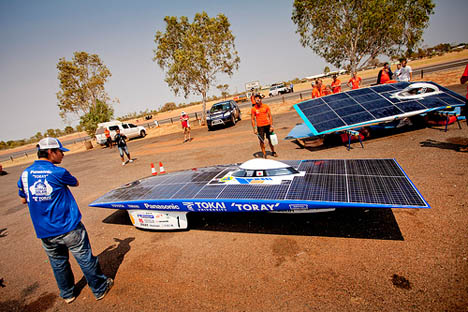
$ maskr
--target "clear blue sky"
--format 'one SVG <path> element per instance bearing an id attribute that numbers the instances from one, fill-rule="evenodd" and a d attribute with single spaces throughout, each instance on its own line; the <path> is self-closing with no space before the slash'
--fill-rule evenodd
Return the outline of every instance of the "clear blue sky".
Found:
<path id="1" fill-rule="evenodd" d="M 51 128 L 64 128 L 67 124 L 60 119 L 56 96 L 59 89 L 56 65 L 61 56 L 71 61 L 74 51 L 82 51 L 98 54 L 113 75 L 106 84 L 106 90 L 110 97 L 120 99 L 120 104 L 114 106 L 116 116 L 157 108 L 167 102 L 186 103 L 200 99 L 200 97 L 183 98 L 174 96 L 164 81 L 164 72 L 153 62 L 154 36 L 157 30 L 165 31 L 163 17 L 168 16 L 188 16 L 191 21 L 196 12 L 206 11 L 211 17 L 223 12 L 229 19 L 241 61 L 239 70 L 230 78 L 219 74 L 217 84 L 229 84 L 231 92 L 244 90 L 244 82 L 258 80 L 264 84 L 321 73 L 327 64 L 310 50 L 302 47 L 291 19 L 292 1 L 279 0 L 235 1 L 204 0 L 140 1 L 116 0 L 110 1 L 82 0 L 78 1 L 48 0 L 13 1 L 0 0 L 0 99 L 1 107 L 0 140 L 6 141 L 27 138 Z M 431 18 L 431 25 L 425 32 L 423 44 L 430 46 L 443 42 L 468 42 L 468 1 L 463 0 L 436 1 L 435 13 Z M 76 126 L 78 118 L 74 117 L 69 124 Z"/>

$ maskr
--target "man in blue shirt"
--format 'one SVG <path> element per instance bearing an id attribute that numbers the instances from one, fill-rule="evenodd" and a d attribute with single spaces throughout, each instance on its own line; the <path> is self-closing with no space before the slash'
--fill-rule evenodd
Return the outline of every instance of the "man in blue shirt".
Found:
<path id="1" fill-rule="evenodd" d="M 71 252 L 80 266 L 93 293 L 98 301 L 103 298 L 113 285 L 113 280 L 102 273 L 97 257 L 93 256 L 86 229 L 81 222 L 81 214 L 74 198 L 68 186 L 79 186 L 79 181 L 65 169 L 54 165 L 61 163 L 64 156 L 63 152 L 69 150 L 64 148 L 58 139 L 48 137 L 39 141 L 37 154 L 39 159 L 30 166 L 24 170 L 18 182 L 19 194 L 23 203 L 28 205 L 32 221 L 37 237 L 42 240 L 43 246 L 48 256 L 60 291 L 60 296 L 68 303 L 75 301 L 74 286 L 74 278 L 69 261 L 69 250 Z"/>

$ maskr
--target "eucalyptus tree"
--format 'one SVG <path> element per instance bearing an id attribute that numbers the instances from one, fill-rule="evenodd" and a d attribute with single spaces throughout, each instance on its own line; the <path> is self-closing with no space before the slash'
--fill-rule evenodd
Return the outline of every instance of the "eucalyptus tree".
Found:
<path id="1" fill-rule="evenodd" d="M 305 47 L 309 47 L 317 54 L 336 67 L 346 67 L 352 72 L 365 67 L 368 62 L 380 55 L 391 56 L 399 52 L 405 47 L 410 54 L 421 40 L 424 30 L 428 25 L 430 16 L 433 12 L 435 6 L 432 0 L 339 0 L 331 2 L 327 0 L 295 0 L 293 4 L 292 21 L 298 26 L 296 31 L 300 36 L 300 43 Z"/>
<path id="2" fill-rule="evenodd" d="M 196 14 L 192 22 L 185 16 L 178 17 L 170 16 L 165 16 L 166 27 L 165 32 L 157 31 L 154 40 L 156 46 L 153 59 L 166 73 L 165 80 L 175 95 L 183 94 L 186 99 L 190 94 L 202 96 L 203 108 L 202 117 L 204 123 L 206 120 L 206 106 L 207 94 L 211 86 L 215 85 L 217 74 L 222 73 L 232 76 L 233 72 L 238 69 L 240 59 L 236 50 L 234 42 L 235 38 L 231 31 L 228 18 L 224 14 L 219 14 L 215 17 L 209 17 L 206 12 Z"/>

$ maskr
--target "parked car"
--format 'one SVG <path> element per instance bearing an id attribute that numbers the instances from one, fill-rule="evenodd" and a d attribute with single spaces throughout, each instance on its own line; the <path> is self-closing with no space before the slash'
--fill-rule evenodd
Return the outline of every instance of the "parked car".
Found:
<path id="1" fill-rule="evenodd" d="M 119 121 L 114 122 L 109 122 L 101 124 L 102 126 L 97 129 L 95 134 L 97 143 L 101 145 L 105 145 L 107 140 L 104 133 L 105 129 L 106 128 L 110 130 L 111 139 L 114 140 L 116 132 L 115 130 L 120 129 L 120 132 L 125 135 L 129 139 L 137 137 L 142 137 L 142 138 L 146 136 L 146 129 L 142 126 L 137 126 L 133 124 L 129 123 L 123 123 Z"/>
<path id="2" fill-rule="evenodd" d="M 279 95 L 281 94 L 290 93 L 292 90 L 288 87 L 283 84 L 275 84 L 270 87 L 269 94 L 270 97 Z"/>
<path id="3" fill-rule="evenodd" d="M 106 145 L 107 141 L 107 139 L 105 135 L 105 128 L 103 127 L 98 127 L 95 134 L 97 144 L 100 144 L 102 146 Z"/>
<path id="4" fill-rule="evenodd" d="M 212 130 L 214 126 L 221 125 L 226 125 L 228 124 L 235 125 L 237 120 L 241 120 L 241 112 L 236 102 L 232 100 L 228 100 L 226 101 L 220 102 L 213 105 L 207 113 L 207 122 L 208 130 Z"/>

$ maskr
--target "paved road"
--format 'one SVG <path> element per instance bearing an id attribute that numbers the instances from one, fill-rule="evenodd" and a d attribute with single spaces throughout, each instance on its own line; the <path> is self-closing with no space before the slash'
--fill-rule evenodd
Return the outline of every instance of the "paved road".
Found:
<path id="1" fill-rule="evenodd" d="M 450 69 L 456 67 L 463 66 L 468 63 L 468 59 L 459 60 L 436 65 L 432 65 L 413 69 L 413 77 L 423 79 L 425 74 Z M 309 89 L 279 96 L 265 98 L 263 102 L 267 104 L 275 103 L 280 101 L 297 100 L 309 96 L 311 89 Z M 27 155 L 34 155 L 37 149 L 33 148 L 24 151 L 11 153 L 0 156 L 0 162 L 4 162 L 9 160 Z M 91 139 L 91 137 L 87 136 L 78 139 L 68 140 L 61 142 L 65 145 L 73 144 Z M 179 116 L 173 117 L 157 121 L 160 124 L 164 124 L 176 122 L 179 122 Z M 376 77 L 371 77 L 369 78 L 363 79 L 363 86 L 368 86 L 376 82 Z M 140 125 L 150 128 L 155 126 L 154 120 L 152 120 Z M 194 113 L 189 114 L 189 118 L 198 118 L 203 113 L 199 111 Z M 238 103 L 241 108 L 251 105 L 249 101 L 242 103 Z M 346 84 L 342 84 L 343 92 L 349 89 Z M 463 86 L 460 90 L 453 90 L 463 95 Z"/>

